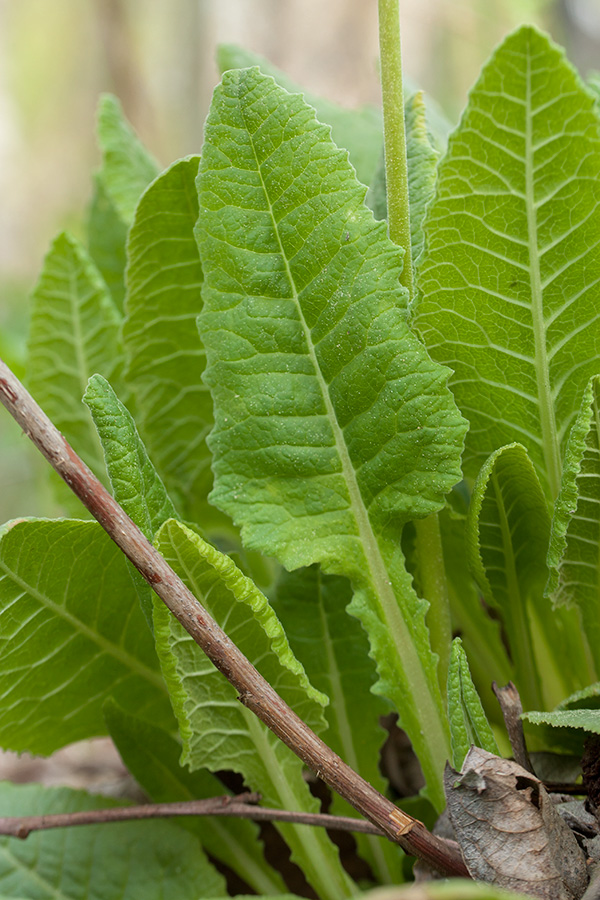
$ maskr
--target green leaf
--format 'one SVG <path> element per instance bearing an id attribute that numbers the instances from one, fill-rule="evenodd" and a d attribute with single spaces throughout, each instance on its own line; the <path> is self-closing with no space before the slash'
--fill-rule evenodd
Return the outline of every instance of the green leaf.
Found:
<path id="1" fill-rule="evenodd" d="M 0 693 L 4 699 L 0 709 L 0 745 L 7 749 L 47 755 L 73 741 L 106 733 L 101 704 L 111 695 L 125 708 L 166 727 L 173 727 L 172 713 L 150 634 L 145 625 L 126 566 L 126 559 L 97 523 L 68 520 L 28 520 L 7 524 L 0 532 Z"/>
<path id="2" fill-rule="evenodd" d="M 181 745 L 167 732 L 123 711 L 113 700 L 105 703 L 104 712 L 109 732 L 127 768 L 151 799 L 156 803 L 193 801 L 229 793 L 218 779 L 205 770 L 190 772 L 180 766 Z M 279 894 L 286 889 L 282 879 L 266 862 L 257 849 L 262 847 L 257 823 L 242 819 L 211 817 L 185 817 L 178 820 L 179 825 L 197 836 L 205 850 L 212 856 L 228 866 L 259 894 Z"/>
<path id="3" fill-rule="evenodd" d="M 178 518 L 177 513 L 158 474 L 148 456 L 131 415 L 118 398 L 107 381 L 99 375 L 95 375 L 89 380 L 83 399 L 91 413 L 103 447 L 106 465 L 115 499 L 150 541 L 163 523 L 170 518 Z M 142 609 L 150 626 L 152 628 L 153 593 L 146 581 L 130 563 L 129 570 L 136 588 Z"/>
<path id="4" fill-rule="evenodd" d="M 90 414 L 81 401 L 89 377 L 97 371 L 110 380 L 118 376 L 119 315 L 95 266 L 82 246 L 70 235 L 63 233 L 55 239 L 45 259 L 43 268 L 32 298 L 32 313 L 28 351 L 28 383 L 32 394 L 56 426 L 99 478 L 106 480 L 102 451 Z"/>
<path id="5" fill-rule="evenodd" d="M 563 610 L 564 615 L 553 615 L 549 603 L 543 596 L 547 575 L 546 557 L 550 532 L 550 520 L 544 495 L 526 450 L 521 444 L 512 444 L 493 453 L 482 468 L 474 487 L 467 523 L 467 548 L 469 565 L 486 602 L 500 612 L 515 667 L 515 679 L 526 708 L 537 708 L 553 704 L 586 680 L 587 673 L 578 622 L 569 611 Z M 570 647 L 573 660 L 572 667 L 563 667 L 556 654 L 556 646 Z M 552 650 L 542 666 L 541 656 L 544 644 Z M 544 673 L 543 686 L 540 672 Z"/>
<path id="6" fill-rule="evenodd" d="M 94 177 L 94 191 L 88 217 L 87 232 L 89 252 L 108 288 L 117 309 L 123 313 L 125 290 L 124 277 L 126 258 L 125 246 L 127 235 L 127 227 L 121 218 L 106 191 L 102 178 L 97 173 Z"/>
<path id="7" fill-rule="evenodd" d="M 201 308 L 202 271 L 193 232 L 198 209 L 194 180 L 198 170 L 198 157 L 192 157 L 175 163 L 152 184 L 140 202 L 129 238 L 127 280 L 127 313 L 122 334 L 127 362 L 125 378 L 136 398 L 140 412 L 136 421 L 150 454 L 169 491 L 184 515 L 206 527 L 216 517 L 205 502 L 212 483 L 210 456 L 204 440 L 212 423 L 212 403 L 209 391 L 201 379 L 205 364 L 205 356 L 196 327 L 196 318 Z"/>
<path id="8" fill-rule="evenodd" d="M 351 164 L 355 167 L 357 179 L 366 185 L 370 184 L 377 168 L 383 145 L 383 131 L 381 111 L 375 106 L 364 106 L 355 110 L 346 109 L 331 101 L 306 91 L 262 56 L 234 45 L 224 44 L 219 46 L 217 54 L 217 63 L 221 74 L 230 69 L 240 69 L 257 66 L 266 75 L 273 77 L 277 84 L 290 93 L 303 93 L 306 102 L 314 107 L 319 121 L 331 126 L 332 137 L 337 146 L 348 150 Z"/>
<path id="9" fill-rule="evenodd" d="M 454 768 L 460 771 L 465 757 L 470 747 L 474 745 L 499 756 L 499 750 L 476 689 L 472 681 L 468 661 L 460 637 L 453 640 L 448 672 L 448 712 L 450 724 Z"/>
<path id="10" fill-rule="evenodd" d="M 506 39 L 488 64 L 470 95 L 468 107 L 439 167 L 436 199 L 429 209 L 426 226 L 426 251 L 421 267 L 415 324 L 434 358 L 455 370 L 449 382 L 458 404 L 472 425 L 466 440 L 465 471 L 473 476 L 491 451 L 517 440 L 526 446 L 548 498 L 555 499 L 560 485 L 562 453 L 583 389 L 596 370 L 600 349 L 596 287 L 600 278 L 600 125 L 593 99 L 559 49 L 532 27 L 524 27 Z"/>
<path id="11" fill-rule="evenodd" d="M 161 604 L 155 606 L 155 630 L 158 652 L 178 719 L 184 747 L 182 760 L 193 770 L 207 766 L 212 772 L 227 768 L 240 773 L 251 788 L 260 792 L 266 806 L 300 810 L 314 810 L 319 807 L 302 778 L 302 762 L 247 709 L 239 703 L 235 689 L 216 669 L 187 633 Z M 201 603 L 280 695 L 310 727 L 322 730 L 322 706 L 327 700 L 311 687 L 302 668 L 292 654 L 280 624 L 263 595 L 235 566 L 233 562 L 178 522 L 171 520 L 161 528 L 154 543 Z M 311 884 L 325 898 L 339 898 L 352 892 L 351 883 L 340 866 L 336 851 L 323 832 L 299 826 L 277 825 L 292 850 L 292 856 L 302 868 Z"/>
<path id="12" fill-rule="evenodd" d="M 530 896 L 515 893 L 481 883 L 475 883 L 469 880 L 453 878 L 447 881 L 441 882 L 433 881 L 419 884 L 418 889 L 411 885 L 403 889 L 377 890 L 361 895 L 366 900 L 530 900 Z"/>
<path id="13" fill-rule="evenodd" d="M 0 877 L 3 900 L 30 898 L 37 900 L 126 900 L 162 900 L 166 897 L 188 900 L 225 895 L 226 886 L 223 878 L 207 860 L 196 838 L 170 822 L 140 822 L 132 821 L 34 832 L 25 841 L 0 836 Z M 97 797 L 65 788 L 46 788 L 39 785 L 15 785 L 4 782 L 0 786 L 0 802 L 3 816 L 43 815 L 105 809 L 123 805 L 104 797 Z"/>
<path id="14" fill-rule="evenodd" d="M 580 610 L 584 630 L 594 662 L 596 672 L 600 672 L 600 564 L 598 552 L 600 537 L 600 376 L 594 376 L 587 385 L 578 415 L 571 432 L 565 455 L 562 485 L 555 507 L 548 558 L 550 573 L 547 590 L 556 604 L 575 606 Z"/>
<path id="15" fill-rule="evenodd" d="M 529 711 L 522 715 L 523 720 L 538 740 L 542 738 L 548 746 L 557 748 L 581 756 L 588 733 L 600 733 L 600 682 L 595 682 L 565 698 L 552 712 L 540 711 Z"/>
<path id="16" fill-rule="evenodd" d="M 358 621 L 348 616 L 345 610 L 352 598 L 352 590 L 348 581 L 339 577 L 322 575 L 317 565 L 290 573 L 283 572 L 278 582 L 273 607 L 282 624 L 293 651 L 304 667 L 311 683 L 329 698 L 330 702 L 326 708 L 327 732 L 324 737 L 329 747 L 381 793 L 386 794 L 387 786 L 378 767 L 381 747 L 387 735 L 379 720 L 389 712 L 387 705 L 370 691 L 377 677 L 375 667 L 369 656 L 368 640 Z M 398 883 L 403 881 L 403 855 L 396 845 L 371 836 L 356 834 L 355 838 L 360 855 L 367 860 L 375 876 L 383 883 Z M 331 811 L 337 815 L 358 816 L 354 808 L 334 793 Z"/>
<path id="17" fill-rule="evenodd" d="M 160 168 L 156 161 L 145 148 L 124 116 L 120 102 L 114 95 L 105 94 L 100 97 L 98 112 L 98 139 L 102 155 L 102 166 L 99 174 L 106 194 L 123 222 L 127 227 L 131 224 L 139 198 L 150 183 L 159 174 Z"/>
<path id="18" fill-rule="evenodd" d="M 491 617 L 481 600 L 481 595 L 467 565 L 466 522 L 466 506 L 462 504 L 470 498 L 461 498 L 461 505 L 457 510 L 448 506 L 439 514 L 440 530 L 442 538 L 444 566 L 447 577 L 453 632 L 460 634 L 469 663 L 471 672 L 484 708 L 489 719 L 503 726 L 500 707 L 491 687 L 493 680 L 502 685 L 514 679 L 514 672 L 503 643 L 500 624 L 497 619 Z M 450 497 L 456 497 L 458 492 L 454 491 Z"/>
<path id="19" fill-rule="evenodd" d="M 300 97 L 289 95 L 256 69 L 227 72 L 213 99 L 199 175 L 200 212 L 197 234 L 205 276 L 204 309 L 198 321 L 208 357 L 205 379 L 213 391 L 216 423 L 209 442 L 214 458 L 215 487 L 210 499 L 241 526 L 245 545 L 278 558 L 288 569 L 319 562 L 328 573 L 350 576 L 357 592 L 351 609 L 367 630 L 382 682 L 377 689 L 394 701 L 424 769 L 437 805 L 444 805 L 441 775 L 449 749 L 449 736 L 424 619 L 425 606 L 414 594 L 399 548 L 401 529 L 409 519 L 425 516 L 442 506 L 444 495 L 460 477 L 459 458 L 464 424 L 446 387 L 447 371 L 432 363 L 405 323 L 405 294 L 398 284 L 400 253 L 364 205 L 364 193 L 345 157 Z"/>

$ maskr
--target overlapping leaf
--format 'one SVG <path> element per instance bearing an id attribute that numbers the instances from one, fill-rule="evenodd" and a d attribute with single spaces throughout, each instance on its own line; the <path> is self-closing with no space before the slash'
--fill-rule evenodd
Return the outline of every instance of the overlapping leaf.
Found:
<path id="1" fill-rule="evenodd" d="M 101 97 L 98 109 L 98 139 L 102 154 L 102 166 L 99 174 L 104 190 L 125 226 L 130 226 L 140 196 L 153 179 L 158 175 L 160 168 L 158 164 L 143 145 L 125 118 L 119 101 L 114 95 L 106 94 Z"/>
<path id="2" fill-rule="evenodd" d="M 134 421 L 128 410 L 120 401 L 107 381 L 99 375 L 94 375 L 88 383 L 83 399 L 90 410 L 103 447 L 107 470 L 113 490 L 113 496 L 148 539 L 152 540 L 161 525 L 168 519 L 177 517 L 177 513 L 156 470 L 153 465 L 140 438 Z M 129 568 L 143 610 L 149 624 L 152 628 L 152 590 L 137 570 L 131 564 Z"/>
<path id="3" fill-rule="evenodd" d="M 26 520 L 5 526 L 0 537 L 0 690 L 3 700 L 0 710 L 0 745 L 8 749 L 46 754 L 76 740 L 106 733 L 101 705 L 111 695 L 126 709 L 171 728 L 173 721 L 168 696 L 161 676 L 150 633 L 143 619 L 123 555 L 97 523 L 65 520 Z"/>
<path id="4" fill-rule="evenodd" d="M 88 217 L 87 232 L 89 253 L 106 283 L 116 307 L 122 314 L 125 294 L 124 276 L 126 261 L 126 252 L 127 226 L 120 217 L 105 188 L 101 175 L 97 173 L 94 178 L 94 191 Z"/>
<path id="5" fill-rule="evenodd" d="M 468 516 L 467 543 L 470 567 L 487 603 L 499 611 L 503 621 L 515 667 L 515 678 L 526 708 L 541 708 L 544 704 L 552 706 L 568 693 L 585 683 L 588 677 L 584 648 L 576 616 L 568 609 L 551 616 L 550 603 L 543 597 L 547 575 L 546 557 L 550 532 L 550 519 L 542 489 L 524 446 L 514 443 L 493 453 L 482 468 L 475 485 Z M 567 671 L 552 651 L 558 644 L 568 647 L 572 663 Z M 544 656 L 544 647 L 549 647 L 549 656 Z"/>
<path id="6" fill-rule="evenodd" d="M 472 681 L 468 661 L 460 638 L 455 638 L 452 645 L 448 674 L 448 711 L 450 724 L 454 767 L 459 770 L 470 747 L 474 745 L 495 754 L 499 752 L 493 733 L 486 717 L 480 700 Z"/>
<path id="7" fill-rule="evenodd" d="M 584 392 L 581 408 L 570 435 L 565 456 L 565 465 L 561 489 L 555 508 L 548 561 L 551 568 L 548 590 L 555 603 L 578 607 L 581 613 L 584 628 L 597 672 L 600 672 L 600 563 L 598 551 L 600 540 L 600 375 L 591 379 Z"/>
<path id="8" fill-rule="evenodd" d="M 210 438 L 216 480 L 211 499 L 241 526 L 245 544 L 277 557 L 288 569 L 319 562 L 331 573 L 349 575 L 358 591 L 351 608 L 367 629 L 385 693 L 395 702 L 418 753 L 438 804 L 444 804 L 441 777 L 449 739 L 424 620 L 424 606 L 413 592 L 398 545 L 403 523 L 440 508 L 444 495 L 459 478 L 459 460 L 464 424 L 445 385 L 447 371 L 432 363 L 405 324 L 405 297 L 398 285 L 401 255 L 363 204 L 364 193 L 346 159 L 300 97 L 289 95 L 256 69 L 226 72 L 209 116 L 199 178 L 200 212 L 197 233 L 205 276 L 204 309 L 199 320 L 208 362 L 205 378 L 214 393 L 216 424 Z"/>
<path id="9" fill-rule="evenodd" d="M 193 770 L 206 767 L 213 771 L 231 769 L 240 773 L 251 788 L 260 792 L 266 805 L 290 809 L 314 810 L 318 806 L 303 778 L 301 761 L 248 710 L 239 703 L 235 689 L 216 669 L 190 636 L 161 604 L 155 606 L 155 631 L 159 655 L 183 738 L 183 761 Z M 171 520 L 162 527 L 156 538 L 156 546 L 201 603 L 286 702 L 314 729 L 323 729 L 322 706 L 327 700 L 311 687 L 302 668 L 292 654 L 280 624 L 263 596 L 249 579 L 242 575 L 230 559 L 217 551 L 180 523 Z M 351 883 L 341 869 L 336 851 L 323 833 L 300 826 L 280 825 L 280 829 L 311 884 L 324 897 L 337 898 L 351 894 Z"/>
<path id="10" fill-rule="evenodd" d="M 439 168 L 437 194 L 429 212 L 426 227 L 426 250 L 419 279 L 420 299 L 415 322 L 434 358 L 455 370 L 450 382 L 458 404 L 472 425 L 466 441 L 466 471 L 474 476 L 486 457 L 501 446 L 517 440 L 526 446 L 548 498 L 554 499 L 559 491 L 562 453 L 584 386 L 595 372 L 600 351 L 600 334 L 597 296 L 600 272 L 600 125 L 591 96 L 557 47 L 530 26 L 508 37 L 485 68 Z"/>
<path id="11" fill-rule="evenodd" d="M 45 259 L 43 269 L 34 293 L 28 353 L 28 379 L 32 394 L 60 431 L 65 435 L 76 451 L 100 478 L 106 477 L 101 447 L 90 414 L 81 401 L 89 377 L 97 371 L 109 379 L 115 378 L 119 367 L 118 348 L 119 315 L 97 270 L 83 247 L 70 235 L 63 233 L 57 237 Z"/>
<path id="12" fill-rule="evenodd" d="M 226 896 L 226 882 L 204 855 L 197 839 L 176 825 L 165 822 L 138 822 L 133 821 L 36 832 L 25 841 L 6 836 L 0 837 L 0 881 L 3 900 L 30 898 L 37 900 L 126 900 L 162 900 L 166 897 L 175 897 L 179 900 L 196 900 L 200 897 Z M 45 788 L 39 785 L 15 785 L 3 782 L 0 786 L 0 803 L 4 816 L 42 815 L 111 808 L 117 805 L 115 801 L 64 788 Z"/>
<path id="13" fill-rule="evenodd" d="M 377 677 L 370 655 L 368 641 L 359 622 L 346 616 L 346 608 L 352 598 L 351 587 L 346 579 L 323 575 L 316 565 L 291 573 L 283 573 L 278 583 L 274 609 L 282 623 L 293 651 L 304 666 L 311 683 L 328 697 L 330 702 L 324 711 L 328 727 L 324 738 L 329 746 L 369 783 L 385 794 L 387 787 L 379 768 L 380 750 L 387 733 L 381 728 L 380 720 L 389 710 L 388 705 L 370 691 Z M 373 872 L 382 883 L 399 883 L 404 880 L 401 853 L 396 845 L 365 835 L 355 834 L 359 852 L 369 863 Z M 345 816 L 358 814 L 346 801 L 334 794 L 332 801 L 332 813 Z"/>
<path id="14" fill-rule="evenodd" d="M 167 732 L 125 712 L 113 702 L 108 701 L 104 709 L 108 730 L 128 770 L 154 802 L 184 802 L 227 794 L 222 782 L 205 770 L 190 772 L 179 764 L 181 745 Z M 279 895 L 285 888 L 281 877 L 266 862 L 264 858 L 256 849 L 261 846 L 258 826 L 249 820 L 213 817 L 183 817 L 177 821 L 179 825 L 197 836 L 208 853 L 228 866 L 259 894 Z"/>
<path id="15" fill-rule="evenodd" d="M 127 384 L 136 397 L 140 411 L 137 424 L 158 471 L 184 514 L 205 526 L 210 515 L 205 499 L 211 486 L 210 457 L 205 444 L 206 435 L 212 423 L 212 402 L 208 390 L 201 380 L 205 359 L 195 323 L 201 304 L 202 271 L 193 232 L 198 206 L 194 182 L 198 166 L 198 156 L 175 163 L 151 185 L 141 200 L 129 238 L 127 280 L 127 314 L 123 330 Z"/>

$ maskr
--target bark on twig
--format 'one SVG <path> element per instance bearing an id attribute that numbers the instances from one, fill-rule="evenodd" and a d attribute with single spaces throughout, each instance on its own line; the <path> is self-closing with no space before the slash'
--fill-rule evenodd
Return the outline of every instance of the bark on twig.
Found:
<path id="1" fill-rule="evenodd" d="M 423 824 L 399 809 L 342 761 L 291 709 L 252 665 L 199 603 L 190 591 L 77 455 L 6 365 L 0 358 L 0 400 L 39 450 L 97 520 L 205 653 L 236 689 L 241 702 L 265 724 L 307 765 L 334 790 L 408 853 L 417 856 L 442 873 L 469 877 L 458 846 L 448 844 L 430 833 Z"/>

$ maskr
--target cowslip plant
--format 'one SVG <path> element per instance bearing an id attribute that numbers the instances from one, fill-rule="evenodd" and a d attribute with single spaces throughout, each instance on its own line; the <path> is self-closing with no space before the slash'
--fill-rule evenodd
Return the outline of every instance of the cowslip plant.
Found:
<path id="1" fill-rule="evenodd" d="M 66 233 L 54 240 L 33 295 L 27 371 L 30 391 L 82 458 L 193 595 L 295 713 L 382 796 L 389 787 L 378 765 L 384 715 L 394 711 L 418 758 L 426 783 L 423 794 L 437 813 L 445 807 L 444 763 L 460 768 L 471 743 L 493 753 L 504 740 L 490 683 L 514 680 L 523 698 L 528 725 L 539 749 L 561 749 L 573 729 L 596 732 L 598 677 L 598 379 L 600 339 L 595 298 L 600 276 L 599 180 L 600 122 L 595 97 L 547 37 L 528 27 L 508 37 L 483 70 L 460 123 L 446 144 L 447 128 L 417 93 L 402 106 L 399 49 L 391 4 L 380 3 L 384 125 L 374 110 L 351 112 L 300 94 L 284 76 L 238 48 L 221 48 L 222 81 L 215 91 L 200 152 L 161 171 L 128 126 L 114 97 L 102 98 L 98 130 L 102 156 L 88 222 L 87 246 Z M 320 808 L 304 777 L 303 760 L 333 786 L 336 761 L 300 753 L 280 722 L 272 734 L 269 703 L 225 681 L 202 650 L 191 624 L 175 619 L 154 595 L 170 577 L 142 560 L 135 569 L 58 480 L 56 492 L 72 519 L 10 521 L 0 532 L 0 745 L 46 755 L 75 740 L 108 733 L 148 797 L 162 803 L 213 797 L 224 790 L 215 773 L 233 771 L 271 808 L 313 816 Z M 116 869 L 94 887 L 98 897 L 129 896 L 222 896 L 226 883 L 203 851 L 233 871 L 257 894 L 283 895 L 287 884 L 265 857 L 254 823 L 222 818 L 153 825 L 145 841 L 140 823 L 94 826 L 103 839 L 83 830 L 34 836 L 15 850 L 14 838 L 2 838 L 0 861 L 5 896 L 22 896 L 42 877 L 47 896 L 84 897 L 97 868 Z M 328 900 L 358 892 L 328 835 L 291 819 L 276 825 L 312 889 Z M 111 802 L 70 791 L 0 787 L 4 808 L 26 815 L 112 807 Z M 399 884 L 408 872 L 401 848 L 373 832 L 356 837 L 373 883 Z M 334 814 L 353 817 L 366 806 L 345 792 L 331 801 Z M 85 500 L 96 490 L 56 460 Z M 6 375 L 2 401 L 12 402 Z"/>

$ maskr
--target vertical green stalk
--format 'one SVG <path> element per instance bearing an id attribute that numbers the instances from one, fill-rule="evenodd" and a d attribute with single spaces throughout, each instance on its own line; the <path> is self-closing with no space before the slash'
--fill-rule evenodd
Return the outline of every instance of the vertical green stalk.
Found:
<path id="1" fill-rule="evenodd" d="M 438 670 L 438 677 L 442 694 L 446 696 L 447 672 L 451 647 L 452 635 L 449 596 L 438 515 L 434 514 L 424 519 L 414 521 L 416 533 L 416 549 L 419 578 L 423 595 L 430 604 L 427 616 L 427 623 L 429 630 L 432 650 L 439 655 Z"/>
<path id="2" fill-rule="evenodd" d="M 399 14 L 399 0 L 378 0 L 380 61 L 381 71 L 386 185 L 387 189 L 388 231 L 390 239 L 405 250 L 403 271 L 400 280 L 409 293 L 409 301 L 413 296 L 413 282 L 411 253 L 408 178 L 404 113 Z"/>
<path id="3" fill-rule="evenodd" d="M 409 293 L 409 301 L 413 296 L 413 279 L 410 234 L 410 216 L 401 55 L 399 0 L 378 0 L 380 57 L 384 130 L 385 169 L 386 177 L 388 220 L 388 231 L 390 239 L 405 250 L 404 265 L 400 280 Z M 442 692 L 445 696 L 446 673 L 450 650 L 451 632 L 448 592 L 438 517 L 434 515 L 423 520 L 415 521 L 417 550 L 423 595 L 430 603 L 427 621 L 431 636 L 432 648 L 440 657 L 438 672 Z"/>

